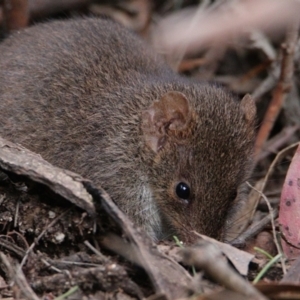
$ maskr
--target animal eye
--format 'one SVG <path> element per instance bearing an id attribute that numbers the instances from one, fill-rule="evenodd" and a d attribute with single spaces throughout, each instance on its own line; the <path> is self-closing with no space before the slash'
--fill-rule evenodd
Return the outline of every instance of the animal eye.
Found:
<path id="1" fill-rule="evenodd" d="M 185 184 L 187 183 L 181 182 L 177 184 L 176 189 L 176 193 L 179 198 L 186 200 L 188 200 L 190 196 L 190 189 L 189 185 Z"/>

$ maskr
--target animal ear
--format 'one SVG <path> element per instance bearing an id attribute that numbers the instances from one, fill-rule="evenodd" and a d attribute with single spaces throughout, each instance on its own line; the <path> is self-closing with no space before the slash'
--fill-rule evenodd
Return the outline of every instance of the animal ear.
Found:
<path id="1" fill-rule="evenodd" d="M 241 101 L 240 106 L 240 107 L 244 113 L 245 118 L 247 122 L 251 122 L 254 121 L 256 114 L 256 107 L 254 99 L 248 94 L 246 94 Z"/>
<path id="2" fill-rule="evenodd" d="M 187 123 L 190 117 L 190 110 L 188 101 L 184 94 L 174 91 L 172 91 L 165 94 L 158 100 L 154 101 L 152 105 L 145 111 L 143 112 L 142 121 L 142 128 L 146 143 L 155 153 L 159 152 L 164 146 L 167 142 L 168 138 L 179 133 L 186 128 Z"/>

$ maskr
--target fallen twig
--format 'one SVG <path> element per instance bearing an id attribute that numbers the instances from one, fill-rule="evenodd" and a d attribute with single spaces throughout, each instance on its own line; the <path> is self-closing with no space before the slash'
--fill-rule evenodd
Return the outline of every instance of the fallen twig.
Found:
<path id="1" fill-rule="evenodd" d="M 2 262 L 5 266 L 9 272 L 11 279 L 15 282 L 22 292 L 25 297 L 29 300 L 39 300 L 39 299 L 27 282 L 25 277 L 21 269 L 17 266 L 16 267 L 12 266 L 7 257 L 4 253 L 0 252 L 0 258 Z"/>
<path id="2" fill-rule="evenodd" d="M 258 300 L 267 299 L 263 295 L 258 292 L 250 283 L 246 281 L 237 273 L 230 267 L 227 261 L 220 250 L 212 244 L 202 240 L 197 244 L 197 247 L 189 248 L 182 250 L 183 256 L 183 261 L 189 265 L 193 265 L 198 268 L 202 269 L 214 279 L 218 282 L 223 285 L 227 288 L 234 291 L 238 292 L 243 295 L 248 296 L 252 296 Z"/>
<path id="3" fill-rule="evenodd" d="M 259 193 L 266 203 L 268 207 L 270 215 L 270 219 L 272 227 L 273 239 L 276 246 L 277 251 L 281 256 L 280 255 L 282 270 L 285 275 L 286 273 L 286 268 L 281 249 L 280 244 L 277 237 L 275 224 L 274 215 L 274 211 L 269 202 L 266 196 L 260 191 L 259 191 L 253 187 L 253 186 L 248 183 L 249 186 L 257 192 Z"/>
<path id="4" fill-rule="evenodd" d="M 261 232 L 264 227 L 268 224 L 269 224 L 272 218 L 276 218 L 278 215 L 278 209 L 274 209 L 272 213 L 273 214 L 269 214 L 260 221 L 252 225 L 245 231 L 239 236 L 237 238 L 230 242 L 230 244 L 235 246 L 238 247 L 242 247 L 245 245 L 246 241 L 255 236 L 260 232 Z"/>
<path id="5" fill-rule="evenodd" d="M 278 116 L 282 106 L 291 88 L 294 68 L 294 57 L 295 49 L 298 39 L 298 35 L 299 21 L 293 23 L 287 31 L 285 43 L 282 45 L 283 55 L 281 65 L 281 70 L 280 77 L 274 92 L 273 97 L 269 105 L 267 112 L 264 117 L 263 121 L 258 133 L 255 146 L 255 158 L 257 159 L 258 155 L 261 151 L 269 135 Z"/>

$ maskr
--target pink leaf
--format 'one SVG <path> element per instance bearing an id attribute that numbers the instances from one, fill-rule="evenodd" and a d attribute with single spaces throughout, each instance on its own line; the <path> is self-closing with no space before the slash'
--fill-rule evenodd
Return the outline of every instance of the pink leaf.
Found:
<path id="1" fill-rule="evenodd" d="M 279 222 L 282 236 L 281 239 L 283 250 L 285 254 L 288 258 L 294 258 L 300 256 L 300 144 L 295 153 L 287 173 L 283 187 L 281 195 L 279 217 Z"/>

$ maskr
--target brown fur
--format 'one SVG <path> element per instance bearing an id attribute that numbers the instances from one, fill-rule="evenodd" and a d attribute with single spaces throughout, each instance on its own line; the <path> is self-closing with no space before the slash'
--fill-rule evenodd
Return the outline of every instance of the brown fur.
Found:
<path id="1" fill-rule="evenodd" d="M 17 142 L 40 154 L 52 163 L 79 173 L 105 188 L 122 210 L 128 214 L 136 224 L 143 226 L 154 239 L 166 238 L 175 233 L 185 240 L 189 240 L 189 231 L 194 230 L 221 239 L 227 214 L 234 199 L 237 188 L 246 180 L 251 163 L 254 134 L 254 104 L 251 99 L 240 103 L 221 88 L 208 84 L 190 81 L 177 75 L 137 37 L 110 21 L 95 19 L 82 20 L 58 21 L 29 28 L 10 37 L 0 45 L 0 135 L 12 141 Z M 188 183 L 191 188 L 191 198 L 188 202 L 178 198 L 176 194 L 176 184 L 181 181 Z"/>

